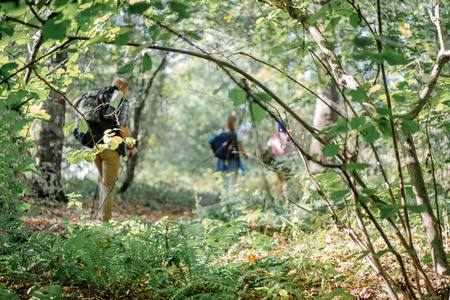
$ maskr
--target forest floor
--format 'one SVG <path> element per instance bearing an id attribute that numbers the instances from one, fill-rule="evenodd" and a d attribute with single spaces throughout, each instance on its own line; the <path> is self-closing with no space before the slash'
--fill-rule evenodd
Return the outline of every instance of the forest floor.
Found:
<path id="1" fill-rule="evenodd" d="M 355 257 L 357 249 L 351 246 L 348 239 L 343 233 L 330 229 L 326 232 L 315 237 L 317 243 L 322 243 L 326 245 L 319 251 L 312 250 L 308 259 L 318 262 L 334 261 L 333 267 L 339 276 L 336 275 L 332 284 L 330 279 L 331 289 L 344 289 L 357 299 L 389 299 L 382 291 L 380 276 L 366 264 L 361 264 L 362 261 Z M 67 203 L 55 203 L 30 203 L 34 209 L 20 218 L 28 224 L 27 230 L 34 232 L 39 231 L 49 231 L 57 234 L 64 230 L 63 222 L 76 223 L 83 221 L 80 211 L 84 211 L 85 220 L 90 219 L 92 202 L 84 202 L 82 208 L 76 212 L 67 208 Z M 171 204 L 161 204 L 157 209 L 134 203 L 128 203 L 117 201 L 113 208 L 113 221 L 127 220 L 133 216 L 138 216 L 150 222 L 155 222 L 166 216 L 173 220 L 193 212 L 194 207 Z M 281 256 L 295 255 L 295 253 L 302 253 L 304 248 L 309 246 L 295 244 L 286 236 L 280 236 L 276 232 L 272 232 L 270 237 L 278 239 L 278 247 L 269 252 L 254 251 L 251 256 L 244 257 L 250 261 L 266 256 L 275 254 Z M 428 264 L 426 272 L 435 286 L 449 286 L 450 279 L 434 275 Z M 381 260 L 387 265 L 397 268 L 397 262 L 388 255 L 382 255 Z M 321 279 L 317 278 L 316 282 L 311 282 L 311 290 L 320 285 Z M 404 277 L 399 276 L 394 280 L 402 282 Z M 231 261 L 244 258 L 237 258 L 227 257 Z M 344 280 L 338 281 L 338 277 L 348 278 Z M 256 230 L 250 223 L 249 229 Z"/>
<path id="2" fill-rule="evenodd" d="M 82 209 L 87 216 L 83 219 L 81 214 L 72 210 L 68 209 L 68 204 L 62 202 L 40 203 L 34 203 L 32 199 L 26 200 L 34 207 L 34 211 L 20 218 L 27 223 L 29 231 L 47 231 L 58 232 L 58 228 L 64 228 L 58 225 L 62 223 L 67 219 L 69 224 L 82 222 L 84 220 L 89 220 L 96 212 L 99 203 L 95 203 L 96 207 L 92 213 L 92 201 L 84 202 Z M 132 203 L 126 203 L 122 201 L 118 201 L 113 205 L 112 218 L 113 221 L 127 220 L 134 216 L 140 217 L 150 222 L 155 222 L 161 219 L 162 217 L 167 216 L 172 220 L 180 217 L 192 211 L 193 207 L 173 204 L 169 203 L 160 205 L 156 208 L 152 208 L 140 204 Z M 100 222 L 98 216 L 97 221 Z"/>

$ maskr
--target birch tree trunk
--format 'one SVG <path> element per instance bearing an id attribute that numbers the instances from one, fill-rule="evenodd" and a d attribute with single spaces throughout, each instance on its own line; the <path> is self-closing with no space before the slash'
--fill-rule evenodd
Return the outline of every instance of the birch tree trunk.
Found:
<path id="1" fill-rule="evenodd" d="M 450 271 L 445 251 L 443 245 L 441 237 L 439 233 L 439 224 L 434 212 L 430 201 L 428 195 L 419 160 L 416 151 L 413 139 L 411 134 L 402 128 L 397 130 L 409 176 L 416 203 L 418 205 L 425 205 L 427 209 L 425 212 L 421 213 L 422 222 L 425 230 L 426 237 L 431 249 L 431 253 L 435 267 L 437 273 L 441 275 L 449 275 Z"/>
<path id="2" fill-rule="evenodd" d="M 68 200 L 63 191 L 62 186 L 62 176 L 61 172 L 62 154 L 64 139 L 64 134 L 62 130 L 65 123 L 65 101 L 63 97 L 54 91 L 50 91 L 49 99 L 45 101 L 42 108 L 52 117 L 48 120 L 42 120 L 37 148 L 36 159 L 36 166 L 43 176 L 42 177 L 35 175 L 33 178 L 33 189 L 37 197 L 42 198 L 48 198 L 66 202 Z M 57 55 L 55 59 L 51 61 L 51 65 L 56 66 L 66 59 L 67 54 L 63 53 Z"/>

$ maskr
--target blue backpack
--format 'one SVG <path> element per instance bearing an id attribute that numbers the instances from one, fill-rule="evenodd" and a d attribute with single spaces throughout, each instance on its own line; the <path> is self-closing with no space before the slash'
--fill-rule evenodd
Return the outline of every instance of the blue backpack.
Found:
<path id="1" fill-rule="evenodd" d="M 212 149 L 216 157 L 226 160 L 235 159 L 239 158 L 237 138 L 235 131 L 234 130 L 229 132 L 224 132 L 216 136 L 210 143 Z"/>

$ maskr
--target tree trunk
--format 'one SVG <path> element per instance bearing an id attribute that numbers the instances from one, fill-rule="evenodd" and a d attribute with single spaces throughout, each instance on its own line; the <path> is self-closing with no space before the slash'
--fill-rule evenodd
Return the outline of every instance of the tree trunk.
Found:
<path id="1" fill-rule="evenodd" d="M 158 88 L 162 88 L 165 80 L 165 73 L 163 72 L 166 65 L 167 52 L 159 65 L 159 66 L 155 71 L 147 84 L 142 88 L 143 92 L 140 98 L 142 99 L 139 105 L 135 108 L 134 115 L 134 121 L 133 125 L 134 129 L 131 134 L 133 138 L 137 139 L 139 135 L 141 122 L 142 112 L 145 107 L 147 97 L 148 98 L 150 90 L 157 75 L 161 70 L 162 72 L 159 78 Z M 134 179 L 134 174 L 137 166 L 138 160 L 138 156 L 130 157 L 130 160 L 127 165 L 126 173 L 126 177 L 118 193 L 124 193 L 132 183 Z M 150 123 L 147 127 L 146 133 L 150 132 L 155 120 L 156 116 L 157 108 L 160 102 L 160 97 L 156 96 L 150 101 L 149 117 Z M 137 146 L 144 148 L 144 143 L 140 143 L 137 141 Z M 152 93 L 156 95 L 160 93 L 158 93 Z M 145 137 L 148 134 L 144 134 Z"/>
<path id="2" fill-rule="evenodd" d="M 405 161 L 407 169 L 411 182 L 412 189 L 414 194 L 417 205 L 426 205 L 426 211 L 421 214 L 422 222 L 425 229 L 425 234 L 431 249 L 431 253 L 436 272 L 441 275 L 450 275 L 450 270 L 440 234 L 438 221 L 433 211 L 431 203 L 428 196 L 420 164 L 417 155 L 413 139 L 411 134 L 402 128 L 397 129 L 398 135 Z"/>
<path id="3" fill-rule="evenodd" d="M 316 106 L 314 116 L 313 126 L 316 130 L 320 131 L 329 126 L 336 123 L 339 117 L 337 113 L 330 108 L 330 106 L 335 108 L 337 103 L 339 102 L 339 93 L 335 84 L 331 81 L 329 85 L 329 90 L 324 90 L 319 87 L 319 94 L 323 100 L 327 102 L 326 104 L 318 98 L 316 101 Z M 317 160 L 323 162 L 332 162 L 328 159 L 326 160 L 322 153 L 322 149 L 323 145 L 316 139 L 313 139 L 311 143 L 310 150 L 310 155 L 317 155 Z M 321 137 L 324 141 L 328 142 L 333 138 L 327 135 L 322 135 Z"/>
<path id="4" fill-rule="evenodd" d="M 51 90 L 49 95 L 49 99 L 45 101 L 42 108 L 52 117 L 48 120 L 42 120 L 36 155 L 36 163 L 37 169 L 41 172 L 42 176 L 33 176 L 33 189 L 37 197 L 42 198 L 52 198 L 61 201 L 68 201 L 62 189 L 62 176 L 61 172 L 62 152 L 64 141 L 64 135 L 62 129 L 65 123 L 65 101 L 61 95 Z M 65 60 L 68 55 L 64 53 L 58 55 L 52 60 L 51 65 L 55 66 Z"/>

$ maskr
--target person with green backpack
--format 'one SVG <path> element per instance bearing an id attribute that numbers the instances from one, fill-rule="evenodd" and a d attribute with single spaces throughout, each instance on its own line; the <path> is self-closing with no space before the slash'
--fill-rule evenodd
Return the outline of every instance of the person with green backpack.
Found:
<path id="1" fill-rule="evenodd" d="M 128 125 L 130 106 L 126 98 L 128 94 L 129 85 L 127 81 L 117 76 L 113 81 L 111 86 L 86 92 L 76 104 L 79 111 L 88 122 L 90 130 L 86 133 L 82 133 L 77 126 L 74 131 L 74 135 L 82 144 L 91 148 L 102 141 L 105 130 L 117 128 L 115 135 L 125 138 L 130 136 Z M 99 195 L 102 207 L 102 218 L 103 222 L 111 221 L 113 200 L 114 184 L 119 173 L 120 163 L 120 155 L 125 156 L 125 146 L 128 147 L 131 156 L 137 155 L 137 148 L 123 143 L 114 150 L 110 149 L 106 149 L 96 155 L 95 164 L 100 174 L 101 182 L 100 191 Z"/>

